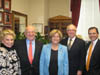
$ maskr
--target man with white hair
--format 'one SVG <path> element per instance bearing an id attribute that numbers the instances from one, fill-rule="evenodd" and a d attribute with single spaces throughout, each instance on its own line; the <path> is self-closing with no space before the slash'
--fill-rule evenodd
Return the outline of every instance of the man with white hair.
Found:
<path id="1" fill-rule="evenodd" d="M 72 24 L 71 24 L 67 26 L 67 33 L 68 37 L 62 40 L 61 43 L 62 44 L 68 47 L 68 51 L 69 63 L 69 75 L 82 75 L 81 69 L 82 70 L 83 69 L 83 65 L 80 65 L 83 63 L 82 58 L 83 60 L 82 56 L 83 58 L 83 53 L 85 49 L 85 42 L 81 39 L 76 36 L 76 26 Z"/>
<path id="2" fill-rule="evenodd" d="M 25 34 L 26 39 L 21 40 L 17 40 L 15 44 L 18 55 L 20 59 L 22 75 L 39 75 L 39 68 L 40 56 L 43 44 L 39 41 L 35 39 L 35 35 L 36 35 L 35 31 L 35 27 L 31 25 L 28 25 L 25 30 L 24 34 Z"/>

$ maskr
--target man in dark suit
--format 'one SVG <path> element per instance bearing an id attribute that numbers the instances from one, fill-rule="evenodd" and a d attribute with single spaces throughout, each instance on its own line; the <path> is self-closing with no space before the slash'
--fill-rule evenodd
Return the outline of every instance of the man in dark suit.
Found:
<path id="1" fill-rule="evenodd" d="M 26 28 L 24 33 L 26 37 L 26 39 L 22 40 L 17 40 L 15 43 L 16 48 L 18 55 L 20 59 L 21 69 L 22 75 L 39 75 L 39 66 L 40 56 L 43 44 L 39 41 L 35 39 L 35 35 L 36 35 L 34 26 L 28 25 Z"/>
<path id="2" fill-rule="evenodd" d="M 69 75 L 82 75 L 81 68 L 82 70 L 83 65 L 80 64 L 84 63 L 82 61 L 83 58 L 82 58 L 85 46 L 85 42 L 81 39 L 76 36 L 76 26 L 72 24 L 71 24 L 67 26 L 67 33 L 68 37 L 62 40 L 61 43 L 62 44 L 68 47 L 68 51 L 69 63 Z"/>
<path id="3" fill-rule="evenodd" d="M 90 27 L 88 30 L 88 34 L 91 41 L 86 45 L 86 50 L 85 57 L 84 61 L 85 60 L 84 64 L 85 62 L 85 69 L 84 67 L 85 71 L 84 69 L 84 75 L 100 75 L 100 40 L 98 39 L 99 33 L 97 28 L 95 27 Z"/>

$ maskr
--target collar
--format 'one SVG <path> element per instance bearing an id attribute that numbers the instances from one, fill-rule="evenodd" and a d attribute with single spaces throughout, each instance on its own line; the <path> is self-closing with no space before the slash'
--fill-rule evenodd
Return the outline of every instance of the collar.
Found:
<path id="1" fill-rule="evenodd" d="M 7 50 L 10 51 L 14 49 L 14 45 L 10 48 L 6 46 L 2 43 L 1 42 L 1 47 L 3 47 Z"/>
<path id="2" fill-rule="evenodd" d="M 26 41 L 29 45 L 30 41 L 30 40 L 26 39 Z M 32 44 L 35 43 L 35 40 L 32 40 Z"/>
<path id="3" fill-rule="evenodd" d="M 72 38 L 72 40 L 73 42 L 76 38 L 76 36 Z M 70 37 L 67 39 L 70 40 Z"/>
<path id="4" fill-rule="evenodd" d="M 98 39 L 97 37 L 97 39 L 93 41 L 94 46 L 97 42 L 98 40 Z"/>

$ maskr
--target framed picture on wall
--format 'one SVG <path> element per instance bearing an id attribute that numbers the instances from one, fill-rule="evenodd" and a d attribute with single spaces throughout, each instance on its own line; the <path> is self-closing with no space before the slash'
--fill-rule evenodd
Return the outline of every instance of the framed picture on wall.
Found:
<path id="1" fill-rule="evenodd" d="M 11 9 L 11 0 L 4 0 L 4 10 L 10 11 Z"/>
<path id="2" fill-rule="evenodd" d="M 32 23 L 32 24 L 35 28 L 36 32 L 40 32 L 42 35 L 43 31 L 43 23 Z"/>
<path id="3" fill-rule="evenodd" d="M 3 8 L 3 0 L 0 0 L 0 8 Z"/>
<path id="4" fill-rule="evenodd" d="M 12 14 L 10 13 L 4 12 L 3 17 L 4 15 L 3 19 L 4 17 L 4 24 L 8 24 L 8 25 L 12 24 Z"/>
<path id="5" fill-rule="evenodd" d="M 0 11 L 0 23 L 3 23 L 3 12 Z"/>

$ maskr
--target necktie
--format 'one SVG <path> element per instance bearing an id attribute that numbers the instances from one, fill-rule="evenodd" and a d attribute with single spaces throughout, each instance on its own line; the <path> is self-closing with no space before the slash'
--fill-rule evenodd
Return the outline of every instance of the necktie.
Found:
<path id="1" fill-rule="evenodd" d="M 91 42 L 89 49 L 88 56 L 86 64 L 86 70 L 88 71 L 89 70 L 90 60 L 91 57 L 93 44 Z"/>
<path id="2" fill-rule="evenodd" d="M 72 40 L 73 39 L 70 39 L 68 44 L 68 48 L 70 51 Z"/>
<path id="3" fill-rule="evenodd" d="M 29 59 L 31 65 L 32 63 L 33 58 L 32 53 L 32 42 L 30 40 L 29 49 Z"/>

